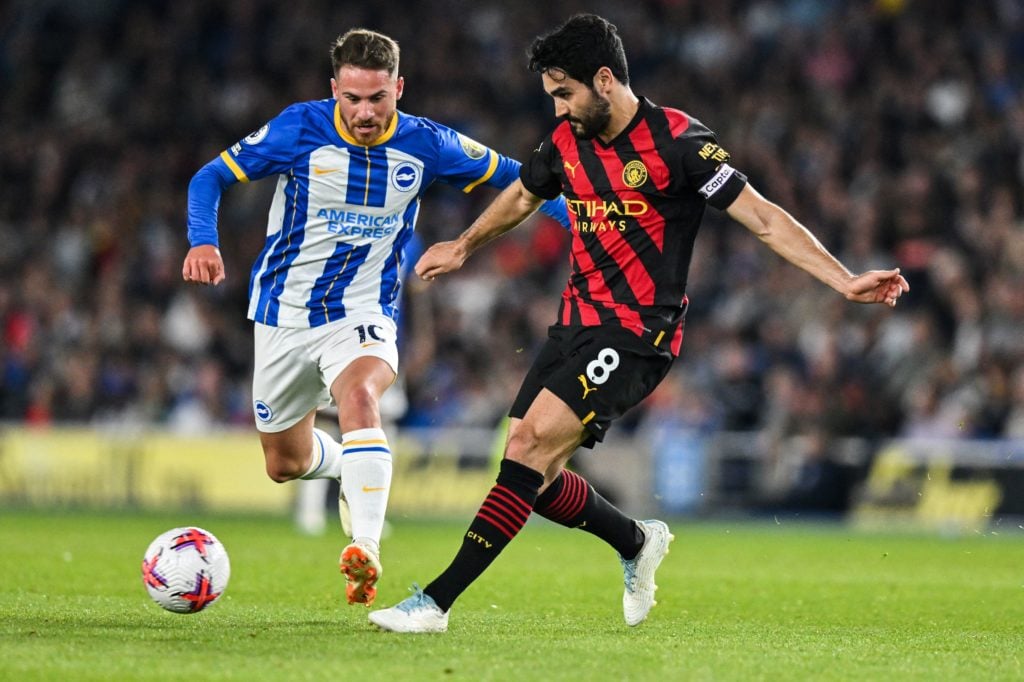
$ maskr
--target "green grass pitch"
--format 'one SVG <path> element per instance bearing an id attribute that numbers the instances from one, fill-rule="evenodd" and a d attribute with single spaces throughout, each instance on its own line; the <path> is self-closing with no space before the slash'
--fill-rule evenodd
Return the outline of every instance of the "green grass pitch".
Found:
<path id="1" fill-rule="evenodd" d="M 298 535 L 286 519 L 206 515 L 49 514 L 0 510 L 0 680 L 389 680 L 971 680 L 1024 680 L 1024 534 L 1019 530 L 954 538 L 908 535 L 865 535 L 834 527 L 796 524 L 671 524 L 677 538 L 658 575 L 659 603 L 642 626 L 626 628 L 621 615 L 621 573 L 614 553 L 594 537 L 535 520 L 454 607 L 447 634 L 410 636 L 378 632 L 366 621 L 366 608 L 346 606 L 335 562 L 342 543 L 339 531 L 317 539 Z M 226 543 L 232 562 L 232 579 L 224 598 L 207 611 L 187 616 L 165 613 L 147 598 L 138 573 L 142 554 L 152 537 L 172 527 L 191 524 L 204 526 Z M 449 563 L 467 523 L 432 523 L 397 519 L 385 550 L 378 605 L 393 605 L 415 579 L 424 584 Z"/>

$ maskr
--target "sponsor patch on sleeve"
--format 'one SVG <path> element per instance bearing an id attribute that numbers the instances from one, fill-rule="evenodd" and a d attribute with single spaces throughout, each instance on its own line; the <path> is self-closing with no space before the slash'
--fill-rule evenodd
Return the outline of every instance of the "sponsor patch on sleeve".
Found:
<path id="1" fill-rule="evenodd" d="M 470 159 L 477 160 L 483 158 L 487 152 L 487 148 L 483 145 L 468 137 L 459 133 L 458 137 L 462 150 Z"/>
<path id="2" fill-rule="evenodd" d="M 727 164 L 722 164 L 712 178 L 702 187 L 697 191 L 708 200 L 726 184 L 730 177 L 735 173 L 735 169 Z"/>
<path id="3" fill-rule="evenodd" d="M 725 162 L 730 158 L 730 154 L 716 143 L 707 142 L 698 153 L 701 158 L 705 160 L 712 160 L 721 163 Z"/>

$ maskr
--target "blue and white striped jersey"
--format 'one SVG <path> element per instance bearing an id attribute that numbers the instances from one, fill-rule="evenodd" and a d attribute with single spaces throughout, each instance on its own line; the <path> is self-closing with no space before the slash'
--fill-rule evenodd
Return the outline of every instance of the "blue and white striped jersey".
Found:
<path id="1" fill-rule="evenodd" d="M 380 312 L 396 319 L 404 248 L 412 235 L 422 194 L 436 179 L 468 191 L 483 183 L 503 188 L 518 178 L 520 164 L 449 128 L 427 119 L 397 112 L 384 134 L 370 147 L 356 142 L 343 128 L 337 103 L 332 99 L 293 104 L 267 124 L 222 153 L 197 173 L 189 187 L 188 225 L 190 245 L 217 244 L 216 215 L 221 191 L 231 184 L 279 175 L 268 221 L 265 244 L 250 274 L 248 318 L 264 325 L 297 328 L 319 326 L 358 312 Z M 562 198 L 541 208 L 565 225 L 569 223 Z"/>

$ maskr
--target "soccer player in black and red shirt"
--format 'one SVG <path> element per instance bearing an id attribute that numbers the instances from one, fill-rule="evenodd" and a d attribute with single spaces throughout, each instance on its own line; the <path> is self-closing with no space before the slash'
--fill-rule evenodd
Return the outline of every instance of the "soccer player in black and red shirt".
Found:
<path id="1" fill-rule="evenodd" d="M 697 232 L 707 205 L 727 212 L 773 250 L 852 301 L 893 305 L 908 286 L 898 269 L 852 274 L 802 225 L 751 187 L 709 129 L 682 111 L 658 106 L 632 92 L 622 43 L 614 26 L 596 15 L 576 15 L 552 33 L 536 39 L 530 49 L 530 69 L 541 74 L 544 90 L 553 98 L 560 123 L 521 169 L 520 181 L 508 187 L 458 239 L 433 246 L 420 258 L 415 271 L 426 280 L 457 269 L 480 246 L 521 223 L 546 200 L 564 193 L 573 223 L 569 277 L 558 316 L 510 411 L 510 433 L 497 481 L 475 517 L 452 564 L 433 582 L 393 608 L 370 613 L 370 620 L 381 628 L 401 632 L 446 631 L 450 605 L 518 533 L 531 513 L 598 535 L 618 551 L 625 572 L 624 616 L 628 626 L 642 623 L 654 603 L 654 573 L 668 549 L 671 533 L 662 521 L 636 521 L 622 514 L 578 475 L 563 468 L 575 449 L 602 440 L 610 422 L 646 397 L 666 375 L 681 347 L 687 273 Z"/>

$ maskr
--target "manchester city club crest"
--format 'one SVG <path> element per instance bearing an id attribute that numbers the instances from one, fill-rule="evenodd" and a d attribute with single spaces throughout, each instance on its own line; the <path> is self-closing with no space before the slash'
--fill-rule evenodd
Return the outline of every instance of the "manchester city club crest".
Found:
<path id="1" fill-rule="evenodd" d="M 644 184 L 648 177 L 648 171 L 645 165 L 640 160 L 633 160 L 626 164 L 623 170 L 622 177 L 622 181 L 627 187 L 636 188 Z"/>

